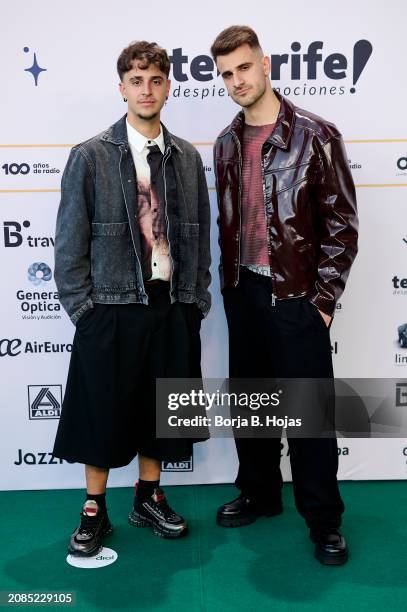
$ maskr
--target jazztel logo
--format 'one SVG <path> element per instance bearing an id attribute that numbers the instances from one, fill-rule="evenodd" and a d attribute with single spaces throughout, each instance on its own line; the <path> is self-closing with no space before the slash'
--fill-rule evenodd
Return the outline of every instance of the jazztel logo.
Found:
<path id="1" fill-rule="evenodd" d="M 60 417 L 62 401 L 62 385 L 56 385 L 42 386 L 38 385 L 28 385 L 29 420 L 57 419 Z"/>
<path id="2" fill-rule="evenodd" d="M 48 341 L 43 342 L 29 341 L 23 342 L 20 338 L 8 339 L 4 338 L 0 340 L 0 357 L 16 357 L 22 354 L 55 353 L 72 352 L 72 344 L 61 344 Z"/>
<path id="3" fill-rule="evenodd" d="M 25 237 L 23 233 L 23 228 L 28 229 L 31 224 L 29 220 L 24 220 L 21 225 L 18 221 L 6 221 L 3 223 L 4 239 L 4 245 L 6 248 L 11 247 L 20 247 L 23 243 L 25 239 L 29 247 L 54 247 L 54 237 L 32 236 L 31 234 Z"/>
<path id="4" fill-rule="evenodd" d="M 30 465 L 47 465 L 51 464 L 53 465 L 62 464 L 65 460 L 53 457 L 52 453 L 48 452 L 29 452 L 25 453 L 22 449 L 18 449 L 17 455 L 17 459 L 13 463 L 18 466 L 23 464 Z"/>
<path id="5" fill-rule="evenodd" d="M 191 456 L 190 460 L 184 461 L 173 462 L 163 461 L 161 469 L 163 472 L 193 472 L 193 457 Z"/>

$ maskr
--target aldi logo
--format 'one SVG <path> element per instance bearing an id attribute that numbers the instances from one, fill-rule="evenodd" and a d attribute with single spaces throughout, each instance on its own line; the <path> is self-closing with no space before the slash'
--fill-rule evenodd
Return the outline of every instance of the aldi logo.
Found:
<path id="1" fill-rule="evenodd" d="M 29 418 L 31 420 L 56 419 L 60 418 L 62 399 L 62 385 L 28 385 L 28 392 Z"/>
<path id="2" fill-rule="evenodd" d="M 161 472 L 193 472 L 193 456 L 191 455 L 190 459 L 185 461 L 176 461 L 172 462 L 166 461 L 162 461 L 161 468 Z"/>

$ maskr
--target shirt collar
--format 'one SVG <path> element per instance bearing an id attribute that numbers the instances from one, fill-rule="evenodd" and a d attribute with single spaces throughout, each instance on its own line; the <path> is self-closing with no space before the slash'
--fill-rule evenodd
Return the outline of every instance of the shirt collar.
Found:
<path id="1" fill-rule="evenodd" d="M 126 120 L 127 134 L 130 145 L 132 145 L 138 153 L 141 153 L 145 147 L 151 146 L 155 144 L 159 147 L 162 154 L 164 154 L 165 146 L 162 126 L 160 125 L 160 133 L 155 139 L 151 139 L 147 138 L 130 125 L 127 119 Z"/>

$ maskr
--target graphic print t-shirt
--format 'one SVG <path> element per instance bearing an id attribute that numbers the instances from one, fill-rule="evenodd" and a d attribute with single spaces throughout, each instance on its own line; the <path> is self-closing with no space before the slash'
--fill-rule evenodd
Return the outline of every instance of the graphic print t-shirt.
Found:
<path id="1" fill-rule="evenodd" d="M 138 218 L 140 231 L 143 279 L 148 280 L 170 280 L 171 268 L 165 211 L 164 186 L 162 174 L 162 162 L 165 145 L 162 132 L 154 139 L 149 139 L 138 132 L 127 122 L 127 128 L 128 138 L 137 174 L 138 212 Z"/>

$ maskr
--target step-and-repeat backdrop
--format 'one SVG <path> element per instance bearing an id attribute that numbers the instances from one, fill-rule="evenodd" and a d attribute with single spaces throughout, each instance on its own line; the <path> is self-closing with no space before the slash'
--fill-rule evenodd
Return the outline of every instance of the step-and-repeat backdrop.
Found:
<path id="1" fill-rule="evenodd" d="M 217 276 L 218 252 L 212 149 L 213 140 L 238 110 L 228 96 L 208 51 L 218 31 L 231 24 L 249 24 L 257 31 L 265 52 L 271 56 L 273 85 L 293 102 L 337 123 L 344 137 L 350 166 L 356 184 L 360 215 L 360 250 L 343 297 L 338 305 L 331 335 L 336 376 L 344 377 L 404 379 L 407 372 L 407 344 L 399 340 L 398 327 L 407 322 L 407 151 L 405 47 L 406 5 L 400 0 L 372 4 L 365 0 L 332 6 L 320 0 L 309 3 L 292 0 L 288 10 L 278 2 L 259 0 L 249 7 L 246 2 L 208 0 L 202 6 L 182 0 L 171 3 L 158 0 L 153 4 L 100 0 L 29 3 L 19 0 L 2 6 L 0 153 L 0 250 L 3 274 L 0 319 L 1 414 L 0 489 L 75 488 L 83 485 L 83 467 L 52 459 L 51 452 L 65 386 L 74 329 L 59 303 L 52 271 L 55 220 L 60 196 L 60 180 L 71 146 L 102 131 L 123 115 L 126 109 L 119 92 L 115 63 L 120 52 L 131 40 L 154 40 L 167 49 L 172 59 L 172 90 L 162 118 L 172 132 L 193 142 L 201 154 L 205 165 L 212 206 L 213 308 L 202 328 L 204 375 L 219 378 L 227 375 L 227 335 Z M 407 439 L 358 439 L 340 438 L 340 479 L 403 479 L 407 472 Z M 197 446 L 190 462 L 163 465 L 163 483 L 227 483 L 234 479 L 237 463 L 232 439 L 215 439 Z M 137 474 L 136 460 L 128 467 L 112 471 L 110 482 L 114 485 L 132 484 Z M 282 441 L 282 465 L 285 479 L 290 479 L 287 443 Z M 394 402 L 402 405 L 407 393 L 395 381 Z"/>

